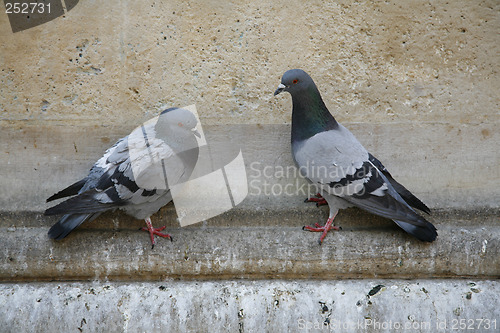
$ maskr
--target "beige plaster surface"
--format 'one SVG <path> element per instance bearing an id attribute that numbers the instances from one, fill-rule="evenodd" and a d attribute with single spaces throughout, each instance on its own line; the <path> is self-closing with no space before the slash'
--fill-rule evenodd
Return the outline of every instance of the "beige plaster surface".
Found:
<path id="1" fill-rule="evenodd" d="M 14 34 L 10 30 L 7 14 L 0 13 L 0 119 L 13 121 L 28 120 L 36 122 L 52 121 L 136 124 L 151 117 L 164 107 L 196 104 L 203 107 L 202 122 L 206 124 L 290 123 L 290 102 L 288 97 L 273 98 L 272 94 L 285 70 L 298 67 L 307 70 L 316 81 L 327 104 L 340 121 L 386 123 L 390 122 L 499 123 L 500 3 L 496 1 L 270 1 L 80 1 L 75 8 L 51 22 Z"/>

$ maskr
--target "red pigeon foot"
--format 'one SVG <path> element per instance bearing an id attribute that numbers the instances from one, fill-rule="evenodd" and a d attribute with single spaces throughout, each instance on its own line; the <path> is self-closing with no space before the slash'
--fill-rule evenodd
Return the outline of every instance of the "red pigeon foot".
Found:
<path id="1" fill-rule="evenodd" d="M 171 235 L 159 232 L 166 228 L 166 226 L 164 226 L 157 228 L 153 228 L 150 218 L 146 218 L 145 221 L 147 225 L 147 228 L 144 227 L 140 229 L 149 232 L 152 244 L 152 249 L 154 248 L 155 244 L 155 240 L 154 235 L 170 239 L 171 241 L 173 240 L 171 236 Z"/>
<path id="2" fill-rule="evenodd" d="M 320 236 L 319 243 L 321 245 L 329 230 L 334 230 L 338 231 L 342 229 L 333 225 L 333 221 L 336 215 L 334 215 L 334 216 L 328 219 L 325 225 L 326 226 L 322 226 L 317 223 L 316 222 L 315 227 L 309 226 L 305 226 L 304 225 L 303 230 L 305 230 L 313 232 L 322 232 L 322 235 Z"/>

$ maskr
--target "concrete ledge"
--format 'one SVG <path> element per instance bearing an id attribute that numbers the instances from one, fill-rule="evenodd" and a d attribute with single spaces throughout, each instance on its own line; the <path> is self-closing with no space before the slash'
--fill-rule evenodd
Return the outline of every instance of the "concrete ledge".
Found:
<path id="1" fill-rule="evenodd" d="M 463 210 L 487 207 L 497 208 L 500 201 L 500 158 L 497 145 L 500 140 L 500 134 L 496 124 L 475 124 L 405 123 L 383 124 L 358 123 L 346 124 L 371 153 L 380 159 L 398 181 L 406 186 L 432 208 L 449 208 Z M 85 123 L 72 124 L 55 122 L 43 125 L 27 122 L 0 122 L 0 168 L 4 175 L 0 180 L 0 187 L 9 190 L 0 192 L 0 211 L 42 211 L 46 209 L 45 199 L 51 195 L 85 176 L 92 165 L 117 139 L 132 132 L 133 128 L 125 128 L 118 125 L 108 126 Z M 226 143 L 231 142 L 236 153 L 241 148 L 247 169 L 250 194 L 246 201 L 249 206 L 265 208 L 296 206 L 306 194 L 295 191 L 307 182 L 292 172 L 280 172 L 294 165 L 290 151 L 290 125 L 229 125 L 203 126 L 215 162 L 230 157 L 236 157 Z M 288 184 L 291 194 L 282 191 Z"/>
<path id="2" fill-rule="evenodd" d="M 46 207 L 45 198 L 81 178 L 96 159 L 118 138 L 130 132 L 131 128 L 83 124 L 73 125 L 54 123 L 43 126 L 26 122 L 3 123 L 0 135 L 0 166 L 7 176 L 0 177 L 0 187 L 9 189 L 0 193 L 0 240 L 3 245 L 1 249 L 0 281 L 107 280 L 159 281 L 166 278 L 185 279 L 247 279 L 422 278 L 456 278 L 460 277 L 495 278 L 500 275 L 500 226 L 498 222 L 499 178 L 497 141 L 500 135 L 493 124 L 477 124 L 473 125 L 428 123 L 380 125 L 374 124 L 352 124 L 348 125 L 370 151 L 382 160 L 394 176 L 434 209 L 431 219 L 438 229 L 439 237 L 435 243 L 424 244 L 405 234 L 391 222 L 354 209 L 341 212 L 337 220 L 343 231 L 329 235 L 321 248 L 317 243 L 318 235 L 300 230 L 304 224 L 325 223 L 327 207 L 320 209 L 302 202 L 307 193 L 266 193 L 265 188 L 298 188 L 307 182 L 296 175 L 281 174 L 277 172 L 294 164 L 289 150 L 289 125 L 224 125 L 203 127 L 214 159 L 222 159 L 234 153 L 227 150 L 227 142 L 232 142 L 237 152 L 241 147 L 247 168 L 250 194 L 237 208 L 203 223 L 180 229 L 175 219 L 176 213 L 171 205 L 152 217 L 155 225 L 166 224 L 175 242 L 163 241 L 152 251 L 146 234 L 136 230 L 144 224 L 118 212 L 106 214 L 94 222 L 81 227 L 65 240 L 58 242 L 47 239 L 46 232 L 58 217 L 45 217 L 40 214 Z"/>
<path id="3" fill-rule="evenodd" d="M 46 234 L 49 227 L 56 220 L 34 213 L 1 214 L 0 240 L 3 245 L 0 251 L 0 281 L 54 281 L 79 280 L 156 281 L 168 279 L 317 279 L 376 278 L 497 278 L 500 274 L 500 228 L 498 224 L 498 211 L 488 210 L 473 212 L 436 212 L 433 217 L 439 232 L 438 240 L 430 244 L 421 242 L 404 233 L 392 222 L 352 208 L 341 212 L 337 224 L 343 227 L 343 231 L 330 233 L 321 247 L 317 242 L 319 234 L 301 231 L 303 224 L 324 223 L 328 210 L 311 207 L 303 209 L 276 211 L 271 210 L 249 211 L 237 209 L 203 223 L 183 228 L 178 227 L 172 206 L 166 206 L 153 221 L 158 226 L 167 220 L 167 230 L 174 236 L 174 243 L 160 238 L 156 247 L 152 250 L 146 233 L 137 230 L 143 223 L 119 213 L 110 213 L 78 229 L 62 241 L 49 240 Z"/>
<path id="4" fill-rule="evenodd" d="M 374 280 L 316 281 L 217 281 L 195 282 L 167 281 L 155 283 L 28 283 L 0 285 L 0 332 L 173 332 L 356 332 L 448 332 L 465 331 L 462 325 L 474 332 L 493 332 L 499 329 L 498 295 L 500 291 L 500 281 L 432 280 Z"/>

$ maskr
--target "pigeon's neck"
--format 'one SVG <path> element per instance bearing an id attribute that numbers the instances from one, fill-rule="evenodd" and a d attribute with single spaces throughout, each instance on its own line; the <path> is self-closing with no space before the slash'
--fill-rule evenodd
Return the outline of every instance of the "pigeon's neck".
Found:
<path id="1" fill-rule="evenodd" d="M 306 91 L 300 94 L 296 94 L 292 95 L 293 106 L 292 117 L 292 143 L 308 139 L 318 133 L 338 128 L 338 123 L 330 113 L 323 101 L 317 88 L 313 85 Z"/>

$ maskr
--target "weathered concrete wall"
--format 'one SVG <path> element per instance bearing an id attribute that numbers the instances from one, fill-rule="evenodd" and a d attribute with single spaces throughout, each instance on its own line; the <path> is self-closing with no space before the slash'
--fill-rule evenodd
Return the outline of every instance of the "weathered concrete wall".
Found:
<path id="1" fill-rule="evenodd" d="M 304 324 L 373 319 L 382 322 L 447 323 L 447 331 L 453 331 L 452 320 L 500 319 L 496 300 L 500 284 L 486 280 L 500 277 L 499 215 L 500 191 L 499 117 L 500 9 L 499 1 L 337 1 L 225 1 L 81 1 L 71 11 L 51 22 L 13 34 L 6 15 L 0 13 L 0 253 L 0 331 L 98 331 L 106 321 L 106 331 L 249 331 L 302 331 L 297 320 L 304 319 Z M 152 252 L 147 235 L 135 230 L 143 224 L 119 213 L 110 213 L 80 229 L 61 242 L 49 241 L 46 232 L 55 219 L 41 216 L 47 196 L 79 179 L 110 144 L 166 107 L 195 104 L 214 152 L 218 143 L 229 140 L 242 149 L 250 182 L 250 196 L 235 210 L 190 228 L 179 228 L 171 205 L 152 218 L 155 225 L 166 224 L 175 242 L 160 241 Z M 292 164 L 289 148 L 290 96 L 271 96 L 284 70 L 300 67 L 308 71 L 316 81 L 331 112 L 357 135 L 361 142 L 390 169 L 393 175 L 436 211 L 431 218 L 440 233 L 436 243 L 422 245 L 386 221 L 350 208 L 338 215 L 343 231 L 328 236 L 321 248 L 316 242 L 318 235 L 300 231 L 302 225 L 325 221 L 327 211 L 303 203 L 304 194 L 298 190 L 287 193 L 265 193 L 265 189 L 301 188 L 305 181 L 292 175 L 278 176 L 272 172 Z M 365 295 L 379 283 L 387 286 L 371 298 Z M 413 330 L 419 332 L 435 331 L 433 327 Z M 433 280 L 402 281 L 409 277 Z M 266 167 L 273 177 L 261 174 Z"/>
<path id="2" fill-rule="evenodd" d="M 305 280 L 296 282 L 280 281 L 234 282 L 176 282 L 128 284 L 103 283 L 13 284 L 0 285 L 0 331 L 5 332 L 175 332 L 425 332 L 498 332 L 498 281 L 486 281 L 448 280 L 439 282 L 432 280 L 398 281 L 391 280 L 329 281 Z"/>

